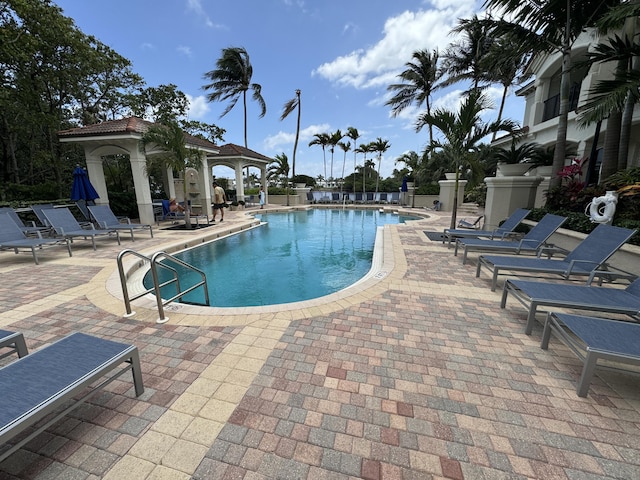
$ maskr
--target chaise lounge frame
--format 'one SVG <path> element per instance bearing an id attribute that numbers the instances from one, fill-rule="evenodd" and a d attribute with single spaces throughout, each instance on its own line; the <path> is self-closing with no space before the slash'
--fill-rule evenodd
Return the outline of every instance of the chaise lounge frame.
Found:
<path id="1" fill-rule="evenodd" d="M 22 333 L 4 330 L 0 330 L 0 348 L 8 348 L 9 352 L 0 353 L 0 359 L 4 358 L 15 353 L 17 354 L 19 358 L 26 356 L 28 351 L 24 337 Z"/>
<path id="2" fill-rule="evenodd" d="M 62 339 L 0 368 L 0 390 L 4 393 L 0 398 L 0 444 L 7 447 L 0 455 L 2 461 L 109 384 L 128 371 L 132 372 L 135 394 L 139 397 L 144 391 L 139 356 L 137 347 L 99 338 L 82 333 L 74 333 Z M 12 445 L 5 445 L 31 426 L 36 429 Z"/>

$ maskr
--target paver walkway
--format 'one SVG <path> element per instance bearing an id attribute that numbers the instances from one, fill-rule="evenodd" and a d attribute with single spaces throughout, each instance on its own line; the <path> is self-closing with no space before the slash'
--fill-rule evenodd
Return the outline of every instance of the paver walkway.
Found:
<path id="1" fill-rule="evenodd" d="M 113 286 L 116 256 L 122 247 L 152 252 L 172 243 L 188 243 L 223 226 L 190 233 L 158 231 L 154 240 L 139 234 L 135 243 L 99 240 L 97 252 L 75 241 L 72 259 L 52 248 L 42 253 L 40 266 L 33 265 L 30 255 L 0 254 L 0 327 L 23 332 L 32 351 L 75 330 L 139 346 L 146 392 L 137 399 L 130 381 L 116 381 L 92 400 L 0 464 L 0 479 L 26 478 L 45 479 L 422 479 L 441 478 L 464 479 L 627 479 L 640 478 L 640 383 L 635 376 L 607 373 L 595 378 L 587 398 L 578 398 L 574 389 L 582 365 L 563 345 L 553 339 L 549 351 L 539 349 L 541 325 L 530 336 L 524 335 L 525 311 L 518 304 L 499 309 L 500 292 L 490 292 L 488 278 L 475 278 L 474 256 L 466 267 L 441 243 L 428 240 L 423 230 L 439 231 L 449 225 L 448 217 L 439 213 L 427 220 L 385 228 L 384 268 L 353 291 L 295 309 L 249 309 L 232 314 L 214 308 L 208 312 L 180 308 L 170 311 L 169 323 L 156 325 L 157 311 L 137 303 L 135 317 L 123 318 L 124 308 Z M 226 229 L 242 225 L 241 214 L 225 216 Z"/>

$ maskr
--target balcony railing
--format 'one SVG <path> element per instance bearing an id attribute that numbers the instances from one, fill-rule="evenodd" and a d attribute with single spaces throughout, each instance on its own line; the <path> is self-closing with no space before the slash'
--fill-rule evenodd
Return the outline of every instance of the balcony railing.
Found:
<path id="1" fill-rule="evenodd" d="M 547 99 L 544 103 L 544 108 L 542 122 L 559 116 L 560 102 L 560 96 L 559 94 Z M 570 89 L 569 101 L 570 101 L 569 111 L 576 110 L 580 94 L 580 83 L 574 83 Z"/>

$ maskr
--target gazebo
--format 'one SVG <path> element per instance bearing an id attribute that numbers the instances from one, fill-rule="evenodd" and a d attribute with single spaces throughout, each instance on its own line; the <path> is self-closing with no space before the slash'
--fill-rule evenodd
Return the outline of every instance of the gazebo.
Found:
<path id="1" fill-rule="evenodd" d="M 108 204 L 109 202 L 102 162 L 102 156 L 120 154 L 128 155 L 130 161 L 140 222 L 150 224 L 155 222 L 149 179 L 146 169 L 146 157 L 160 152 L 155 148 L 143 150 L 140 146 L 142 137 L 153 123 L 136 117 L 129 117 L 57 132 L 61 143 L 80 143 L 84 149 L 88 175 L 99 195 L 96 204 Z M 185 134 L 185 140 L 188 147 L 195 148 L 202 152 L 200 174 L 193 178 L 193 191 L 204 213 L 211 215 L 211 168 L 216 165 L 226 165 L 235 170 L 238 200 L 244 199 L 244 186 L 242 180 L 242 169 L 251 165 L 260 169 L 262 185 L 266 187 L 266 167 L 272 160 L 251 150 L 231 144 L 220 147 L 204 139 Z M 173 180 L 173 172 L 167 170 L 164 178 L 165 188 L 169 196 L 175 196 L 175 188 Z"/>

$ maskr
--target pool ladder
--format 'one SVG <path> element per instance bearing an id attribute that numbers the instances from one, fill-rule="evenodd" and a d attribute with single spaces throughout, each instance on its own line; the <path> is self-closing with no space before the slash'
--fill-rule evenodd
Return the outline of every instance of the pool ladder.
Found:
<path id="1" fill-rule="evenodd" d="M 204 287 L 205 302 L 201 305 L 210 306 L 209 295 L 207 285 L 206 274 L 201 270 L 163 251 L 157 252 L 150 257 L 141 254 L 133 250 L 127 249 L 120 252 L 117 258 L 118 269 L 121 283 L 126 311 L 125 317 L 134 315 L 131 306 L 131 301 L 135 300 L 149 293 L 154 292 L 156 298 L 159 315 L 157 323 L 162 324 L 167 322 L 169 318 L 165 316 L 164 307 L 176 300 L 181 298 L 188 293 L 200 287 Z M 128 255 L 132 255 L 137 257 L 143 261 L 149 263 L 152 276 L 153 287 L 135 295 L 130 298 L 127 286 L 127 279 L 123 265 L 123 258 Z M 201 280 L 183 291 L 180 286 L 179 276 L 177 270 L 166 263 L 172 262 L 200 275 Z M 176 287 L 176 294 L 170 298 L 165 300 L 162 298 L 160 290 L 163 287 L 174 283 Z M 159 268 L 163 269 L 170 272 L 173 277 L 168 280 L 160 283 L 158 273 Z M 161 260 L 165 260 L 165 263 L 161 263 Z"/>

